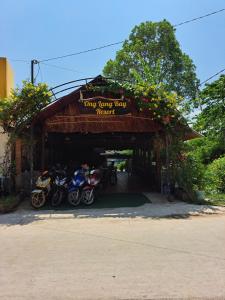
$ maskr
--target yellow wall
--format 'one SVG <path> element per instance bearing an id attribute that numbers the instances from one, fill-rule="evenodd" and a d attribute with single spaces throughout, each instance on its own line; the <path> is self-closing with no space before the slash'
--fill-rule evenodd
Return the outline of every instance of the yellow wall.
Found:
<path id="1" fill-rule="evenodd" d="M 4 58 L 0 57 L 0 99 L 3 98 L 8 97 L 10 94 L 11 89 L 14 87 L 14 78 L 12 69 L 6 58 Z M 3 129 L 0 125 L 0 164 L 2 164 L 4 156 L 5 156 L 5 151 L 6 145 L 8 138 L 7 134 L 5 134 L 3 133 Z M 0 167 L 0 176 L 1 174 L 1 165 Z"/>
<path id="2" fill-rule="evenodd" d="M 9 96 L 10 94 L 11 89 L 14 87 L 14 77 L 12 69 L 6 58 L 0 57 L 0 98 L 4 98 Z"/>

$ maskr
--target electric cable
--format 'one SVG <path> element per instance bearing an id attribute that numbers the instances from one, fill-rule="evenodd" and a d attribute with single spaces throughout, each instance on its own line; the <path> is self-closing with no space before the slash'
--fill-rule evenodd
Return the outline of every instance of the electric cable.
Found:
<path id="1" fill-rule="evenodd" d="M 225 8 L 224 8 L 222 9 L 221 9 L 217 11 L 215 11 L 211 13 L 209 13 L 205 15 L 191 19 L 177 24 L 173 25 L 173 27 L 177 27 L 191 22 L 199 20 L 203 18 L 208 17 L 215 14 L 220 13 L 220 12 L 225 11 Z"/>
<path id="2" fill-rule="evenodd" d="M 78 55 L 94 51 L 109 47 L 120 44 L 121 44 L 126 40 L 118 42 L 117 42 L 109 44 L 94 48 L 82 51 L 77 52 L 70 54 L 60 56 L 46 59 L 40 60 L 38 61 L 42 63 L 47 61 L 60 59 L 64 58 Z M 221 12 L 225 11 L 225 8 L 218 10 L 207 14 L 202 16 L 197 17 L 183 22 L 173 25 L 173 27 L 178 27 L 188 23 L 196 21 L 200 19 L 202 19 Z"/>
<path id="3" fill-rule="evenodd" d="M 94 51 L 102 49 L 123 43 L 125 41 L 121 41 L 119 42 L 113 43 L 94 48 L 82 51 L 56 57 L 46 59 L 38 61 L 38 66 L 39 66 L 38 72 L 35 78 L 36 79 L 40 70 L 40 66 L 39 64 L 42 63 L 42 64 L 64 70 L 74 72 L 80 72 L 75 70 L 50 64 L 43 63 L 46 62 L 47 61 L 60 59 L 64 58 L 78 55 Z M 196 21 L 210 16 L 225 11 L 225 7 L 221 9 L 195 18 L 173 25 L 173 27 L 178 27 L 188 23 Z M 207 82 L 219 74 L 225 71 L 225 69 L 222 69 L 222 70 L 213 75 L 199 84 L 199 86 L 200 86 Z M 30 63 L 30 61 L 22 59 L 18 59 L 8 58 L 11 60 L 17 62 L 21 62 Z"/>
<path id="4" fill-rule="evenodd" d="M 72 73 L 76 72 L 80 72 L 79 71 L 65 67 L 57 66 L 59 65 L 47 64 L 42 62 L 42 65 L 46 65 L 47 66 L 56 68 L 64 70 L 74 72 Z"/>
<path id="5" fill-rule="evenodd" d="M 21 62 L 30 63 L 30 60 L 18 59 L 8 58 L 9 60 L 17 62 Z"/>
<path id="6" fill-rule="evenodd" d="M 211 76 L 207 79 L 200 83 L 199 86 L 200 86 L 209 81 L 209 80 L 222 73 L 225 72 L 225 68 L 223 69 Z"/>
<path id="7" fill-rule="evenodd" d="M 38 62 L 42 63 L 46 61 L 55 60 L 64 58 L 78 55 L 94 51 L 109 47 L 120 44 L 121 44 L 125 41 L 121 41 L 119 42 L 113 43 L 98 47 L 82 51 L 74 53 L 61 56 L 51 58 L 47 59 L 41 60 Z"/>

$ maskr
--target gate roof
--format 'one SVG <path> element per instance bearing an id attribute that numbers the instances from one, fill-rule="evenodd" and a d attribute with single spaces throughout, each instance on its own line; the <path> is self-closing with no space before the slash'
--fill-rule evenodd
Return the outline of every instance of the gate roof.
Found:
<path id="1" fill-rule="evenodd" d="M 153 119 L 151 114 L 146 111 L 140 112 L 136 105 L 134 98 L 124 99 L 118 91 L 118 95 L 110 94 L 107 92 L 102 93 L 95 91 L 90 91 L 87 87 L 90 85 L 97 85 L 107 84 L 105 79 L 101 76 L 98 76 L 86 85 L 85 85 L 51 103 L 42 110 L 37 117 L 34 122 L 43 124 L 47 132 L 76 133 L 100 133 L 115 132 L 138 133 L 151 133 L 161 131 L 163 130 L 163 125 Z M 185 139 L 189 139 L 200 136 L 194 131 L 189 127 L 185 125 Z M 107 103 L 112 103 L 114 110 L 112 108 L 104 108 Z M 91 103 L 96 103 L 97 108 L 90 107 Z M 119 107 L 120 108 L 115 107 L 115 100 Z M 119 103 L 126 106 L 121 108 Z M 103 107 L 98 106 L 100 102 Z M 95 110 L 99 108 L 99 111 Z"/>

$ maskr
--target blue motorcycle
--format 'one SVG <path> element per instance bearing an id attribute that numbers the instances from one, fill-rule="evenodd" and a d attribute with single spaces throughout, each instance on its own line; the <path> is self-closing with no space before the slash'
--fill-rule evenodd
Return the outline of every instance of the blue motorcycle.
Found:
<path id="1" fill-rule="evenodd" d="M 86 180 L 84 172 L 82 170 L 78 170 L 76 171 L 75 171 L 71 181 L 68 187 L 68 201 L 71 205 L 76 206 L 78 206 L 81 200 L 82 190 L 82 189 L 86 182 Z"/>

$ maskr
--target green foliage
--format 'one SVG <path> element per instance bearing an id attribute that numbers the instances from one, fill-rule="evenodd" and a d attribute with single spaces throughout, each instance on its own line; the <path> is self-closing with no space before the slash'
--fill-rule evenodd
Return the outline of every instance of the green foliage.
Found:
<path id="1" fill-rule="evenodd" d="M 202 112 L 197 116 L 194 128 L 206 135 L 204 137 L 187 142 L 187 150 L 190 155 L 204 165 L 203 180 L 203 189 L 209 193 L 225 193 L 225 75 L 221 75 L 219 79 L 207 85 L 200 94 L 200 100 L 202 104 Z"/>
<path id="2" fill-rule="evenodd" d="M 179 187 L 183 188 L 184 190 L 193 194 L 196 190 L 200 189 L 203 187 L 204 165 L 197 159 L 191 155 L 188 155 L 182 159 L 177 158 L 176 162 L 174 162 L 173 169 L 174 174 L 173 172 L 174 179 L 177 183 Z"/>
<path id="3" fill-rule="evenodd" d="M 122 171 L 125 169 L 126 169 L 126 161 L 124 160 L 125 161 L 121 161 L 117 163 L 116 163 L 115 167 L 116 165 L 117 170 Z"/>
<path id="4" fill-rule="evenodd" d="M 125 149 L 127 150 L 121 150 L 116 152 L 123 155 L 132 156 L 133 154 L 133 150 L 131 149 Z"/>
<path id="5" fill-rule="evenodd" d="M 201 113 L 197 117 L 195 128 L 207 136 L 212 138 L 216 138 L 224 143 L 223 145 L 225 146 L 224 139 L 225 135 L 225 75 L 221 75 L 219 79 L 211 83 L 206 85 L 206 86 L 200 94 L 200 100 L 202 104 L 203 109 Z"/>
<path id="6" fill-rule="evenodd" d="M 17 198 L 13 195 L 9 195 L 7 196 L 1 196 L 0 199 L 0 205 L 8 206 L 13 204 L 17 202 Z"/>
<path id="7" fill-rule="evenodd" d="M 160 22 L 146 22 L 134 27 L 128 39 L 124 43 L 122 49 L 117 52 L 115 60 L 109 60 L 105 66 L 103 72 L 104 75 L 118 80 L 127 80 L 132 83 L 137 82 L 137 78 L 141 79 L 145 82 L 151 85 L 155 85 L 164 84 L 164 90 L 171 92 L 172 91 L 187 99 L 191 99 L 195 97 L 198 84 L 199 83 L 196 77 L 195 67 L 189 56 L 182 52 L 175 36 L 175 31 L 171 24 L 168 21 L 164 20 Z M 191 102 L 185 102 L 190 105 Z"/>
<path id="8" fill-rule="evenodd" d="M 176 93 L 167 91 L 166 87 L 163 83 L 155 84 L 150 85 L 147 81 L 144 80 L 135 72 L 136 81 L 132 83 L 124 81 L 120 82 L 113 80 L 107 80 L 107 85 L 101 86 L 97 86 L 89 85 L 87 89 L 102 92 L 107 92 L 118 94 L 118 90 L 122 97 L 123 96 L 129 98 L 135 98 L 136 102 L 137 109 L 140 111 L 147 111 L 150 116 L 154 119 L 167 123 L 174 122 L 180 118 L 182 120 L 181 115 L 177 108 L 182 99 Z"/>
<path id="9" fill-rule="evenodd" d="M 224 152 L 225 147 L 221 141 L 215 138 L 214 139 L 209 137 L 201 137 L 203 138 L 199 138 L 188 141 L 186 145 L 187 145 L 187 151 L 194 157 L 202 163 L 204 164 L 208 164 L 212 162 L 215 159 L 219 158 Z"/>
<path id="10" fill-rule="evenodd" d="M 17 136 L 22 134 L 24 129 L 30 124 L 33 119 L 41 109 L 51 102 L 51 95 L 46 84 L 40 83 L 36 86 L 29 82 L 25 81 L 24 80 L 22 88 L 17 88 L 13 90 L 10 97 L 0 100 L 0 121 L 3 125 L 5 131 L 13 135 Z"/>
<path id="11" fill-rule="evenodd" d="M 225 193 L 218 193 L 208 192 L 206 195 L 207 202 L 206 204 L 214 205 L 225 206 Z"/>
<path id="12" fill-rule="evenodd" d="M 165 172 L 167 178 L 166 182 L 167 181 L 174 185 L 180 189 L 184 190 L 187 195 L 187 199 L 194 201 L 196 197 L 196 191 L 202 188 L 203 186 L 204 165 L 201 162 L 197 157 L 193 156 L 191 152 L 188 152 L 188 148 L 187 143 L 182 140 L 182 132 L 177 132 L 176 128 L 166 128 L 167 136 L 168 146 L 161 151 L 161 159 L 165 167 Z M 166 173 L 166 169 L 168 170 Z"/>
<path id="13" fill-rule="evenodd" d="M 7 213 L 12 211 L 19 205 L 20 201 L 18 197 L 11 195 L 7 196 L 1 196 L 0 199 L 0 213 Z"/>
<path id="14" fill-rule="evenodd" d="M 207 167 L 204 178 L 205 180 L 205 187 L 206 191 L 211 192 L 225 193 L 225 156 L 222 157 L 215 160 Z"/>

